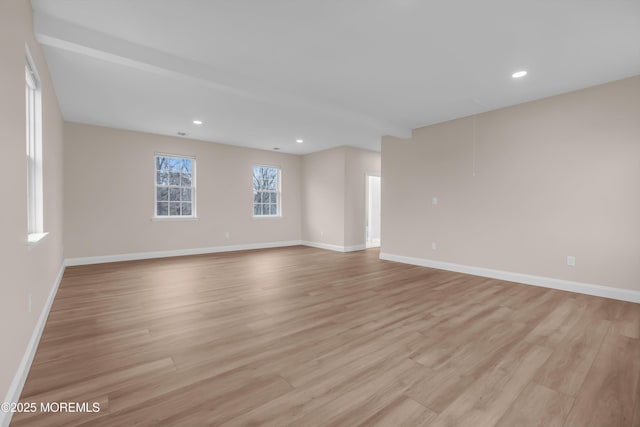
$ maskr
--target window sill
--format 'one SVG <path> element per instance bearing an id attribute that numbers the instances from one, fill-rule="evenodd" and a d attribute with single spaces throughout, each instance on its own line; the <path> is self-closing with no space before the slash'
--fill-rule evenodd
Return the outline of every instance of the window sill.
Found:
<path id="1" fill-rule="evenodd" d="M 151 218 L 151 221 L 161 221 L 159 222 L 168 221 L 198 221 L 200 217 L 192 216 L 188 217 L 168 216 L 155 216 Z"/>
<path id="2" fill-rule="evenodd" d="M 268 220 L 281 219 L 284 217 L 281 215 L 269 215 L 259 216 L 253 215 L 253 219 L 256 220 Z"/>
<path id="3" fill-rule="evenodd" d="M 48 232 L 45 232 L 41 233 L 32 233 L 28 234 L 27 241 L 27 245 L 30 249 L 36 246 L 43 241 L 45 237 L 49 234 Z"/>

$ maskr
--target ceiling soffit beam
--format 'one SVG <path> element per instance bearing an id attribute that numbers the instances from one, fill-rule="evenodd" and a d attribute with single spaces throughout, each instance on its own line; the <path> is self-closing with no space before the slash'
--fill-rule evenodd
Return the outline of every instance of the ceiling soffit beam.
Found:
<path id="1" fill-rule="evenodd" d="M 295 96 L 280 90 L 273 90 L 257 86 L 253 80 L 240 76 L 235 72 L 225 71 L 221 67 L 217 69 L 205 64 L 168 54 L 76 25 L 54 17 L 36 12 L 34 16 L 34 30 L 37 40 L 41 44 L 116 64 L 168 77 L 194 82 L 212 89 L 267 104 L 306 110 L 315 114 L 320 114 L 339 120 L 347 120 L 355 125 L 364 126 L 381 134 L 405 138 L 411 138 L 411 129 L 386 122 L 361 113 Z"/>

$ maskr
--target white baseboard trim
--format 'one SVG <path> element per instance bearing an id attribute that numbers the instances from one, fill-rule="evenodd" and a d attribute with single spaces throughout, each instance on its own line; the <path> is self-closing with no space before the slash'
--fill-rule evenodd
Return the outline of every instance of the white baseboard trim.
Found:
<path id="1" fill-rule="evenodd" d="M 285 241 L 261 243 L 223 246 L 201 248 L 146 252 L 121 254 L 113 255 L 70 258 L 65 260 L 65 266 L 74 266 L 106 263 L 161 258 L 205 254 L 225 252 L 248 250 L 272 248 L 302 245 L 301 241 L 298 240 L 294 241 Z"/>
<path id="2" fill-rule="evenodd" d="M 366 249 L 366 246 L 364 244 L 360 245 L 348 246 L 342 246 L 330 244 L 316 242 L 306 241 L 302 241 L 301 244 L 305 246 L 329 250 L 340 252 L 350 252 L 362 250 Z"/>
<path id="3" fill-rule="evenodd" d="M 285 241 L 261 243 L 223 246 L 187 249 L 146 252 L 120 254 L 112 255 L 69 258 L 65 260 L 65 266 L 75 266 L 118 262 L 151 259 L 216 253 L 249 250 L 275 248 L 301 245 L 341 252 L 349 252 L 362 250 L 366 249 L 365 245 L 343 246 L 298 240 L 292 241 Z"/>
<path id="4" fill-rule="evenodd" d="M 18 402 L 27 377 L 49 314 L 52 305 L 63 276 L 66 267 L 62 265 L 46 300 L 24 354 L 16 373 L 3 402 Z M 9 412 L 0 411 L 0 427 L 8 427 L 13 414 Z"/>
<path id="5" fill-rule="evenodd" d="M 532 275 L 511 272 L 464 265 L 418 258 L 409 257 L 381 252 L 380 259 L 425 267 L 457 272 L 490 278 L 555 289 L 589 295 L 637 303 L 640 303 L 640 291 L 605 286 Z"/>

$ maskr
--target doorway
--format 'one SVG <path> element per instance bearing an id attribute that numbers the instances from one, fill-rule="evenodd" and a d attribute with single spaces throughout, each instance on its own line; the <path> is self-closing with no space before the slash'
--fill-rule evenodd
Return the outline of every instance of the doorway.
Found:
<path id="1" fill-rule="evenodd" d="M 381 177 L 374 175 L 367 175 L 366 184 L 366 207 L 366 248 L 376 247 L 380 247 L 381 241 Z"/>

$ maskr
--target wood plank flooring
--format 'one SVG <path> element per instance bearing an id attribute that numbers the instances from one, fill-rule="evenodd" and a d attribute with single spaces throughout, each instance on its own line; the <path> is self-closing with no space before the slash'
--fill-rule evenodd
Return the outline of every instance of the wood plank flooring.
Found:
<path id="1" fill-rule="evenodd" d="M 19 413 L 13 417 L 12 426 L 123 426 L 142 425 L 199 426 L 458 426 L 489 427 L 540 426 L 611 427 L 640 426 L 640 305 L 378 260 L 377 249 L 345 254 L 304 247 L 283 248 L 67 268 L 22 394 L 21 402 L 99 402 L 99 413 Z"/>

